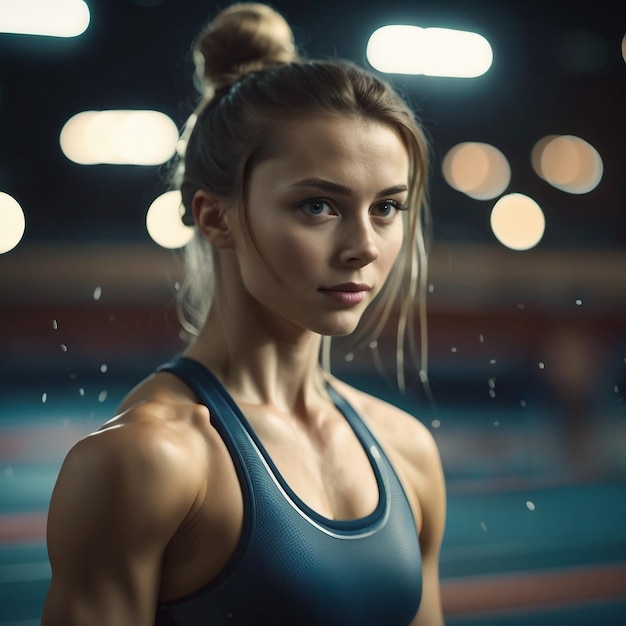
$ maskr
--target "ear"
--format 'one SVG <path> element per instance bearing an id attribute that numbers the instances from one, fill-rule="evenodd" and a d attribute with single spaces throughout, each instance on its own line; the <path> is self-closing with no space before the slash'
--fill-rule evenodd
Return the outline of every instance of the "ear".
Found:
<path id="1" fill-rule="evenodd" d="M 225 218 L 226 202 L 221 198 L 204 190 L 198 190 L 195 194 L 192 201 L 192 210 L 197 227 L 203 234 L 207 241 L 217 248 L 232 248 L 233 244 L 232 235 L 229 228 L 227 220 Z"/>

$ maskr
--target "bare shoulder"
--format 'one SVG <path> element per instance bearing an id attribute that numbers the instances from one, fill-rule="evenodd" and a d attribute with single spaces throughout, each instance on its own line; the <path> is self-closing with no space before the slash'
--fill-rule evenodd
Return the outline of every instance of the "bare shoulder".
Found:
<path id="1" fill-rule="evenodd" d="M 76 524 L 83 522 L 87 526 L 105 521 L 133 532 L 133 521 L 137 519 L 136 531 L 141 532 L 141 520 L 158 519 L 162 527 L 154 527 L 154 532 L 162 532 L 164 538 L 169 538 L 201 496 L 205 485 L 209 455 L 207 441 L 211 432 L 209 410 L 196 403 L 192 397 L 185 397 L 184 390 L 170 387 L 170 381 L 150 378 L 146 385 L 139 385 L 121 407 L 121 412 L 96 431 L 75 444 L 65 458 L 52 497 L 49 516 L 49 536 L 53 543 L 56 536 L 66 534 L 65 516 L 71 511 Z"/>
<path id="2" fill-rule="evenodd" d="M 203 460 L 202 423 L 209 420 L 208 411 L 203 407 L 190 405 L 181 407 L 155 402 L 144 402 L 121 413 L 80 441 L 70 450 L 65 464 L 78 464 L 85 470 L 112 472 L 118 471 L 127 478 L 136 476 L 139 480 L 164 478 L 168 474 L 175 477 L 177 467 L 182 467 L 192 459 L 197 462 Z"/>
<path id="3" fill-rule="evenodd" d="M 182 407 L 154 401 L 145 401 L 123 412 L 108 422 L 100 429 L 76 443 L 67 455 L 58 478 L 51 505 L 50 520 L 54 530 L 55 513 L 76 501 L 90 503 L 90 510 L 97 506 L 106 509 L 108 516 L 126 516 L 125 522 L 130 522 L 134 515 L 158 515 L 159 519 L 175 528 L 195 501 L 203 487 L 202 479 L 207 457 L 203 423 L 209 421 L 208 410 L 191 404 Z"/>

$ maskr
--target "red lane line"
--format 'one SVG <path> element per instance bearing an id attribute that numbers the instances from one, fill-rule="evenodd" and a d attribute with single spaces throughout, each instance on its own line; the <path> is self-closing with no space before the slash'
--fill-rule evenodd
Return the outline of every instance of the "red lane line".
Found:
<path id="1" fill-rule="evenodd" d="M 506 573 L 473 578 L 448 580 L 442 581 L 442 600 L 446 615 L 487 612 L 603 599 L 626 598 L 626 565 L 622 564 L 583 567 L 547 572 Z"/>
<path id="2" fill-rule="evenodd" d="M 22 427 L 0 430 L 0 464 L 33 462 L 37 463 L 62 461 L 69 450 L 76 442 L 88 433 L 88 426 L 76 427 L 70 427 L 37 425 L 37 426 Z"/>
<path id="3" fill-rule="evenodd" d="M 0 515 L 0 544 L 7 543 L 15 543 L 29 541 L 38 541 L 45 542 L 46 532 L 47 513 L 31 513 L 9 514 Z"/>

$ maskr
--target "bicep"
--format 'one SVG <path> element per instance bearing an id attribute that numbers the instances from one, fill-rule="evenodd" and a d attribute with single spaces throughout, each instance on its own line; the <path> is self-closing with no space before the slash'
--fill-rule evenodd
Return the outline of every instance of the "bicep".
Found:
<path id="1" fill-rule="evenodd" d="M 112 528 L 103 527 L 108 516 L 96 521 L 92 516 L 66 510 L 64 515 L 58 511 L 51 515 L 49 523 L 48 544 L 52 575 L 43 615 L 43 626 L 53 625 L 80 626 L 92 624 L 146 625 L 152 623 L 158 588 L 158 575 L 160 556 L 156 548 L 139 550 L 130 544 L 133 535 L 126 530 L 123 537 Z M 142 540 L 137 536 L 138 548 Z M 67 517 L 75 518 L 67 523 Z"/>
<path id="2" fill-rule="evenodd" d="M 153 623 L 159 584 L 161 557 L 166 544 L 176 526 L 176 518 L 159 497 L 162 487 L 158 476 L 147 477 L 148 463 L 124 451 L 125 440 L 116 434 L 102 437 L 97 441 L 83 441 L 70 452 L 61 470 L 51 501 L 48 520 L 48 550 L 52 572 L 52 577 L 42 619 L 42 626 L 106 624 L 142 626 Z"/>
<path id="3" fill-rule="evenodd" d="M 150 589 L 151 585 L 144 586 L 136 575 L 130 575 L 127 580 L 132 584 L 126 586 L 117 572 L 104 566 L 97 571 L 93 570 L 85 571 L 68 568 L 57 568 L 53 573 L 42 616 L 42 626 L 99 626 L 105 624 L 114 624 L 122 626 L 147 626 L 153 624 L 156 605 L 156 594 Z"/>

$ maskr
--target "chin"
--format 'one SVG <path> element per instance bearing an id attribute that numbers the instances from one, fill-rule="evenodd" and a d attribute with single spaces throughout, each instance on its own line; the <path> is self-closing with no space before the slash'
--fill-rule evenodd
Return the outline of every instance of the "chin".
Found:
<path id="1" fill-rule="evenodd" d="M 351 330 L 345 331 L 329 332 L 321 333 L 322 335 L 333 338 L 345 337 L 349 336 L 353 333 L 355 329 L 349 329 Z"/>
<path id="2" fill-rule="evenodd" d="M 330 323 L 321 325 L 321 328 L 317 332 L 322 335 L 333 337 L 342 337 L 350 335 L 357 329 L 360 320 L 353 321 L 352 321 Z"/>

